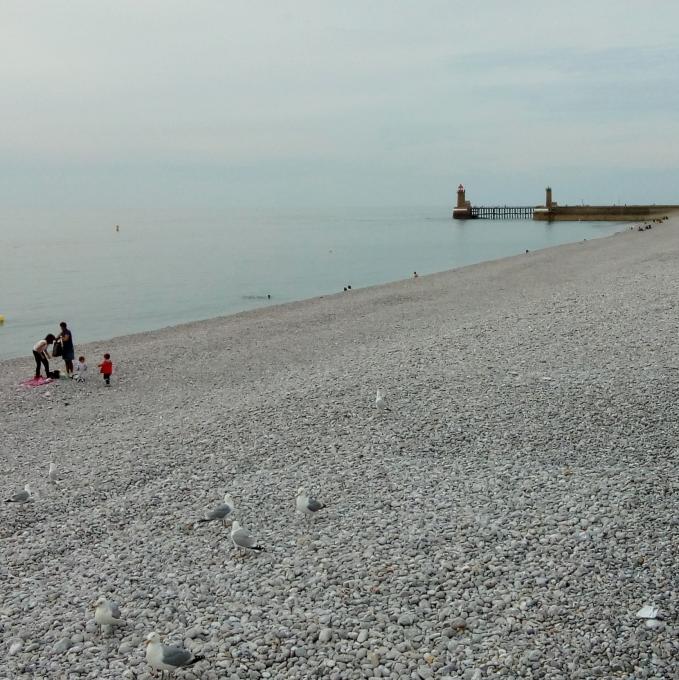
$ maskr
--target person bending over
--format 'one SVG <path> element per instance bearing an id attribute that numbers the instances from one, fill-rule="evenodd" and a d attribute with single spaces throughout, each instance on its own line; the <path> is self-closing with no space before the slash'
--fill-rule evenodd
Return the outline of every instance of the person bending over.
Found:
<path id="1" fill-rule="evenodd" d="M 41 364 L 45 367 L 45 377 L 49 378 L 49 358 L 48 347 L 53 344 L 56 338 L 53 334 L 47 334 L 44 339 L 37 342 L 33 348 L 33 354 L 36 364 L 35 377 L 36 379 L 40 378 L 41 368 Z"/>

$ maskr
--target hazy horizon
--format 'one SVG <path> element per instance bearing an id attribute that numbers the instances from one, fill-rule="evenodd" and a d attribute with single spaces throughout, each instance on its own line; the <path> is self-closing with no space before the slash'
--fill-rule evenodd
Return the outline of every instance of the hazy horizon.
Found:
<path id="1" fill-rule="evenodd" d="M 574 2 L 558 7 L 542 2 L 464 4 L 439 1 L 407 2 L 200 2 L 189 5 L 173 1 L 31 4 L 10 0 L 4 3 L 0 35 L 6 57 L 0 66 L 4 99 L 0 146 L 0 197 L 6 210 L 87 208 L 107 211 L 166 208 L 216 210 L 229 206 L 454 205 L 456 184 L 464 182 L 474 203 L 541 203 L 548 183 L 559 203 L 679 203 L 679 47 L 676 36 L 679 6 L 669 2 Z"/>

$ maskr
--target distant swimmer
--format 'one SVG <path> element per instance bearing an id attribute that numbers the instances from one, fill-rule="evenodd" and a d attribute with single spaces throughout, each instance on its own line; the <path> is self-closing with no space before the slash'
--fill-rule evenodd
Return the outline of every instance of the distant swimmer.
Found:
<path id="1" fill-rule="evenodd" d="M 345 292 L 347 292 L 347 290 L 348 290 L 346 286 L 343 288 L 344 293 Z"/>
<path id="2" fill-rule="evenodd" d="M 269 294 L 267 294 L 267 299 L 271 299 L 271 295 Z"/>
<path id="3" fill-rule="evenodd" d="M 119 225 L 116 225 L 116 232 L 119 232 L 120 230 L 120 229 Z"/>
<path id="4" fill-rule="evenodd" d="M 349 285 L 348 284 L 347 289 L 350 290 L 352 289 L 351 285 Z"/>
<path id="5" fill-rule="evenodd" d="M 418 278 L 419 276 L 417 272 L 415 270 L 413 273 L 413 278 Z"/>
<path id="6" fill-rule="evenodd" d="M 529 249 L 526 249 L 525 252 L 527 254 L 530 252 Z"/>

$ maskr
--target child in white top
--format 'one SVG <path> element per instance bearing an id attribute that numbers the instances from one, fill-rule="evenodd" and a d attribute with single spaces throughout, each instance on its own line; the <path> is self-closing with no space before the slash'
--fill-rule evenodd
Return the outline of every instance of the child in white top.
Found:
<path id="1" fill-rule="evenodd" d="M 78 363 L 75 365 L 74 370 L 73 379 L 79 382 L 84 382 L 86 377 L 87 370 L 87 366 L 84 355 L 78 358 Z"/>

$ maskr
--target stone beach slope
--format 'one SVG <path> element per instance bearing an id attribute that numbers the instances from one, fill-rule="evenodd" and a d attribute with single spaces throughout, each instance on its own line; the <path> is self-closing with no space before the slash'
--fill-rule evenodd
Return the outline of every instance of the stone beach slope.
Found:
<path id="1" fill-rule="evenodd" d="M 31 357 L 1 362 L 0 486 L 5 498 L 29 481 L 40 489 L 40 499 L 24 508 L 0 504 L 0 678 L 150 678 L 141 640 L 152 630 L 206 658 L 176 676 L 214 680 L 225 678 L 678 678 L 679 372 L 677 301 L 679 290 L 679 219 L 665 224 L 410 280 L 78 347 L 88 358 L 91 374 L 85 386 L 62 380 L 52 387 L 28 390 L 16 386 L 33 370 Z M 228 491 L 234 498 L 237 519 L 267 547 L 266 553 L 238 558 L 225 529 L 217 523 L 193 524 Z M 128 624 L 99 638 L 90 604 L 101 594 L 117 601 Z M 310 524 L 294 515 L 296 489 L 302 485 L 329 505 Z M 106 350 L 118 368 L 108 389 L 94 368 Z M 651 629 L 634 614 L 649 603 L 659 607 L 662 619 Z M 378 413 L 373 401 L 377 387 L 385 389 L 391 410 Z M 48 462 L 58 464 L 60 485 L 47 485 Z"/>

